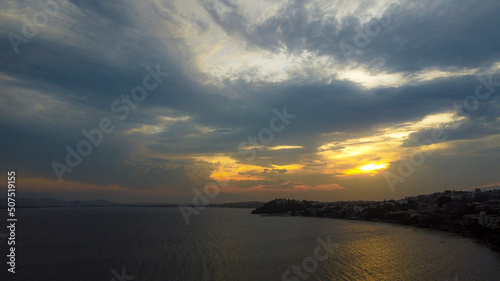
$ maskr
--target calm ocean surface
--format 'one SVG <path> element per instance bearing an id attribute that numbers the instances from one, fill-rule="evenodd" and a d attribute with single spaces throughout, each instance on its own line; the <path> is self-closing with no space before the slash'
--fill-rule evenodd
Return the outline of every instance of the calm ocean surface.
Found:
<path id="1" fill-rule="evenodd" d="M 500 254 L 472 240 L 451 234 L 382 223 L 358 221 L 296 217 L 263 217 L 250 214 L 250 209 L 207 208 L 198 215 L 191 217 L 191 223 L 187 226 L 177 208 L 54 208 L 50 209 L 18 209 L 16 280 L 6 273 L 6 267 L 1 267 L 0 280 L 52 281 L 65 280 L 77 281 L 81 280 L 110 281 L 135 280 L 139 281 L 190 280 L 196 281 L 209 280 L 253 281 L 282 280 L 282 275 L 294 265 L 301 265 L 307 257 L 313 257 L 318 244 L 317 237 L 326 240 L 329 234 L 332 241 L 339 244 L 325 261 L 317 261 L 317 268 L 312 271 L 314 264 L 306 264 L 310 271 L 305 280 L 500 280 Z M 4 262 L 7 249 L 4 239 L 0 245 Z M 291 272 L 288 278 L 295 281 L 304 280 Z M 121 275 L 125 266 L 125 276 Z"/>

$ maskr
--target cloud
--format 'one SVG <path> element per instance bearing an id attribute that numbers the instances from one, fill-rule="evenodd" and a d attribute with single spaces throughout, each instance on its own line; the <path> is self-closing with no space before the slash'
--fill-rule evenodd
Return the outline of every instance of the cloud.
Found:
<path id="1" fill-rule="evenodd" d="M 479 4 L 472 1 L 328 1 L 201 1 L 63 1 L 59 12 L 15 53 L 7 36 L 10 31 L 22 35 L 23 15 L 30 19 L 37 10 L 37 1 L 6 1 L 1 4 L 0 57 L 0 135 L 1 171 L 16 168 L 26 178 L 52 189 L 55 175 L 50 165 L 53 161 L 65 162 L 67 145 L 74 147 L 83 138 L 82 131 L 96 128 L 102 118 L 110 118 L 117 128 L 71 173 L 65 174 L 66 185 L 60 190 L 76 189 L 81 196 L 83 186 L 91 186 L 97 198 L 99 185 L 109 197 L 117 185 L 131 194 L 154 192 L 179 200 L 190 197 L 192 189 L 214 180 L 232 180 L 226 194 L 246 193 L 249 198 L 267 198 L 281 191 L 290 194 L 320 198 L 355 198 L 362 196 L 380 199 L 390 192 L 380 174 L 385 170 L 394 171 L 401 158 L 419 149 L 436 151 L 415 174 L 398 195 L 414 194 L 409 188 L 426 185 L 425 190 L 435 190 L 444 185 L 456 185 L 466 188 L 499 181 L 490 165 L 497 165 L 500 108 L 498 104 L 498 89 L 474 111 L 460 114 L 453 105 L 463 103 L 481 84 L 476 75 L 492 74 L 493 82 L 500 78 L 498 37 L 495 30 L 498 25 L 499 1 L 489 1 Z M 158 65 L 170 75 L 122 120 L 109 108 L 112 102 L 131 92 L 148 73 L 144 67 Z M 268 126 L 273 115 L 272 108 L 284 108 L 296 117 L 268 144 L 256 147 L 259 155 L 252 161 L 238 152 L 238 145 Z M 363 49 L 355 45 L 359 30 L 388 19 L 389 12 L 391 21 Z M 426 146 L 421 144 L 434 130 L 441 130 L 448 137 L 438 145 Z M 345 41 L 361 50 L 347 59 L 339 45 Z M 454 177 L 458 170 L 464 176 Z M 396 11 L 394 3 L 403 8 Z"/>
<path id="2" fill-rule="evenodd" d="M 309 186 L 305 185 L 295 185 L 294 187 L 299 189 L 314 190 L 325 190 L 329 191 L 334 190 L 339 190 L 346 189 L 338 184 L 322 184 L 320 185 Z"/>

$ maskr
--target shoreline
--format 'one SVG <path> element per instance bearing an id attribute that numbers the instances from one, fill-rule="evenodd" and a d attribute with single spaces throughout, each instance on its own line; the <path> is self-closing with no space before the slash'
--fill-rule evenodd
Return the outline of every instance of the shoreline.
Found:
<path id="1" fill-rule="evenodd" d="M 359 221 L 377 223 L 383 223 L 409 227 L 424 230 L 433 231 L 444 234 L 450 234 L 458 236 L 467 239 L 473 240 L 478 243 L 487 247 L 491 250 L 500 253 L 500 248 L 496 247 L 492 244 L 488 243 L 482 239 L 475 237 L 471 235 L 468 235 L 464 232 L 450 230 L 438 228 L 430 227 L 423 227 L 415 225 L 406 224 L 396 221 L 372 220 L 357 218 L 330 217 L 306 216 L 300 215 L 278 214 L 258 214 L 259 216 L 268 217 L 303 217 L 307 218 L 330 219 L 346 220 L 355 221 Z"/>

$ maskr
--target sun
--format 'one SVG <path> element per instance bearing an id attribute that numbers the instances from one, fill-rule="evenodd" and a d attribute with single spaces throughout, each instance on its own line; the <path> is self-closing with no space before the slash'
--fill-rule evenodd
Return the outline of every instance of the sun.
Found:
<path id="1" fill-rule="evenodd" d="M 367 164 L 369 165 L 362 166 L 358 168 L 360 170 L 364 172 L 370 172 L 381 169 L 385 168 L 388 165 L 386 164 Z"/>
<path id="2" fill-rule="evenodd" d="M 366 174 L 372 174 L 376 173 L 380 170 L 385 168 L 389 165 L 384 163 L 380 164 L 376 164 L 373 163 L 351 169 L 343 172 L 343 174 L 348 176 Z"/>

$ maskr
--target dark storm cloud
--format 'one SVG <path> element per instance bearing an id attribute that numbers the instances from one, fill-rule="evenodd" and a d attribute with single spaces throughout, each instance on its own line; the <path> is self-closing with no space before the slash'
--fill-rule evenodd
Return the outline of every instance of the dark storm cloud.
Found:
<path id="1" fill-rule="evenodd" d="M 96 128 L 102 118 L 111 118 L 116 128 L 73 173 L 64 175 L 69 180 L 105 185 L 118 184 L 139 189 L 164 187 L 173 190 L 186 190 L 207 183 L 216 165 L 193 160 L 190 156 L 225 153 L 242 162 L 269 168 L 267 175 L 290 177 L 295 183 L 331 181 L 333 175 L 292 175 L 287 169 L 273 169 L 265 157 L 271 157 L 276 165 L 313 161 L 319 145 L 332 141 L 329 133 L 344 132 L 349 137 L 375 131 L 381 126 L 417 121 L 429 114 L 453 110 L 453 104 L 461 102 L 474 91 L 479 81 L 473 76 L 457 76 L 395 87 L 376 88 L 368 90 L 352 82 L 333 77 L 329 83 L 311 78 L 295 81 L 273 82 L 224 81 L 221 87 L 199 82 L 196 78 L 207 77 L 192 66 L 190 46 L 181 38 L 155 33 L 156 17 L 150 20 L 130 3 L 118 1 L 71 1 L 48 26 L 26 44 L 21 44 L 19 54 L 15 55 L 4 30 L 0 31 L 0 91 L 2 103 L 0 153 L 4 158 L 0 165 L 1 171 L 20 166 L 27 176 L 55 177 L 51 165 L 52 161 L 64 162 L 66 145 L 74 146 L 83 138 L 81 130 Z M 496 0 L 477 3 L 469 1 L 441 1 L 434 5 L 415 5 L 392 17 L 392 22 L 355 60 L 366 64 L 374 57 L 384 57 L 383 69 L 394 71 L 413 71 L 433 67 L 486 67 L 500 60 L 498 32 L 500 4 Z M 229 11 L 221 14 L 213 4 L 205 2 L 204 7 L 214 22 L 197 19 L 193 21 L 201 32 L 206 32 L 215 24 L 221 26 L 231 37 L 246 40 L 249 49 L 260 48 L 279 52 L 285 49 L 288 55 L 309 51 L 343 60 L 344 55 L 338 44 L 343 40 L 353 43 L 360 20 L 355 16 L 349 16 L 340 21 L 317 10 L 306 10 L 304 1 L 291 1 L 275 14 L 261 23 L 250 25 L 240 7 L 228 1 L 220 1 Z M 146 72 L 144 64 L 154 66 L 158 64 L 171 74 L 124 120 L 119 120 L 110 109 L 111 102 L 141 83 Z M 468 120 L 457 129 L 447 131 L 450 140 L 474 139 L 499 134 L 499 113 L 496 96 L 468 115 Z M 300 149 L 260 150 L 251 163 L 237 151 L 238 145 L 268 127 L 275 107 L 280 112 L 285 108 L 296 116 L 284 130 L 275 134 L 271 146 L 287 145 L 304 147 Z M 236 186 L 246 188 L 260 184 L 270 188 L 293 188 L 292 184 L 276 178 L 259 181 L 234 181 Z M 5 17 L 0 22 L 18 32 L 23 22 Z M 411 147 L 414 139 L 425 138 L 429 130 L 413 133 L 403 146 Z M 166 11 L 154 11 L 159 15 L 179 26 L 179 22 Z M 143 126 L 158 127 L 158 132 L 147 134 L 140 131 Z M 160 117 L 187 118 L 181 121 L 164 122 Z M 62 28 L 62 33 L 50 33 L 50 24 Z M 67 16 L 76 18 L 75 22 L 60 22 Z M 37 104 L 43 105 L 47 108 L 36 115 Z M 321 16 L 318 20 L 309 20 L 311 12 Z M 141 148 L 149 153 L 140 157 L 135 156 Z M 311 162 L 308 167 L 323 167 L 323 163 Z M 166 4 L 163 9 L 174 9 Z"/>
<path id="2" fill-rule="evenodd" d="M 104 117 L 114 117 L 109 108 L 110 102 L 140 83 L 143 76 L 147 73 L 141 65 L 146 64 L 162 63 L 162 67 L 176 68 L 175 64 L 159 49 L 159 42 L 147 32 L 139 32 L 130 28 L 113 24 L 93 25 L 92 20 L 109 23 L 114 18 L 114 14 L 124 12 L 114 9 L 101 10 L 96 14 L 83 3 L 78 2 L 77 9 L 83 12 L 89 24 L 76 29 L 77 36 L 85 44 L 76 44 L 66 41 L 64 37 L 47 38 L 40 27 L 40 33 L 26 44 L 20 44 L 20 54 L 16 56 L 5 33 L 0 38 L 1 59 L 0 72 L 13 79 L 3 79 L 2 94 L 6 100 L 4 106 L 20 105 L 16 112 L 7 107 L 3 112 L 8 114 L 3 119 L 17 125 L 1 124 L 6 137 L 2 139 L 2 155 L 6 155 L 8 161 L 2 161 L 2 169 L 8 169 L 7 165 L 17 165 L 24 168 L 30 176 L 54 177 L 50 163 L 55 160 L 63 162 L 66 154 L 65 145 L 75 146 L 83 137 L 80 130 L 96 128 L 99 120 Z M 67 179 L 103 184 L 118 182 L 125 185 L 135 182 L 135 186 L 140 186 L 141 180 L 131 180 L 130 168 L 124 167 L 123 162 L 134 145 L 116 137 L 106 136 L 104 144 L 95 149 L 90 157 L 92 164 L 86 165 L 85 161 L 76 172 L 68 175 Z M 51 114 L 41 120 L 36 118 L 17 121 L 15 117 L 23 114 L 29 104 L 49 105 L 42 95 L 31 94 L 23 101 L 18 101 L 16 105 L 8 95 L 16 96 L 15 92 L 37 92 L 43 91 L 47 97 L 61 105 L 57 108 L 49 108 Z M 62 6 L 60 15 L 73 12 L 66 6 Z M 69 128 L 65 125 L 66 120 L 73 120 L 73 126 Z M 118 131 L 125 126 L 117 122 Z M 128 14 L 123 14 L 122 21 L 126 21 Z M 149 100 L 155 101 L 155 96 L 151 94 Z M 162 52 L 162 60 L 155 55 Z M 53 24 L 57 25 L 57 18 L 53 18 Z M 112 10 L 112 14 L 106 14 L 107 10 Z M 14 32 L 21 29 L 21 23 Z M 128 121 L 133 123 L 133 117 Z"/>
<path id="3" fill-rule="evenodd" d="M 92 15 L 92 18 L 105 19 L 111 21 L 116 25 L 127 26 L 134 24 L 133 18 L 135 13 L 132 6 L 123 1 L 117 0 L 98 1 L 82 0 L 69 0 L 69 2 L 73 4 L 88 15 Z"/>
<path id="4" fill-rule="evenodd" d="M 499 149 L 498 136 L 486 143 L 491 147 L 484 148 L 484 143 L 479 141 L 475 142 L 471 141 L 456 145 L 455 149 L 446 149 L 442 151 L 438 151 L 426 156 L 422 165 L 414 166 L 414 170 L 410 176 L 404 178 L 404 182 L 396 184 L 396 193 L 393 195 L 409 192 L 416 195 L 435 192 L 437 190 L 443 190 L 452 188 L 463 189 L 498 182 L 497 172 L 500 161 L 498 155 Z M 398 168 L 401 162 L 408 161 L 407 157 L 390 164 L 388 171 L 394 174 L 398 174 Z M 388 189 L 387 184 L 384 183 L 379 185 Z M 450 185 L 450 178 L 456 179 Z M 380 180 L 385 181 L 383 175 Z"/>
<path id="5" fill-rule="evenodd" d="M 496 115 L 489 115 L 484 119 L 468 119 L 464 121 L 455 128 L 451 126 L 449 126 L 442 128 L 435 128 L 422 130 L 416 133 L 412 133 L 402 144 L 403 147 L 418 147 L 422 145 L 426 139 L 432 139 L 433 132 L 439 131 L 443 133 L 446 141 L 476 139 L 481 139 L 490 136 L 500 134 L 500 120 L 493 120 L 495 121 L 487 120 L 494 116 L 500 116 L 499 108 L 498 106 Z"/>
<path id="6" fill-rule="evenodd" d="M 323 141 L 310 137 L 332 132 L 347 132 L 354 133 L 375 128 L 383 124 L 394 124 L 409 120 L 417 121 L 429 114 L 444 111 L 454 111 L 453 104 L 462 102 L 468 95 L 473 94 L 478 81 L 474 76 L 440 79 L 416 86 L 408 86 L 397 88 L 387 88 L 368 91 L 358 88 L 351 83 L 339 81 L 330 85 L 315 83 L 288 86 L 284 82 L 274 95 L 267 95 L 263 93 L 253 93 L 259 101 L 266 101 L 263 106 L 272 105 L 267 107 L 270 113 L 273 104 L 278 109 L 280 104 L 287 105 L 287 111 L 297 115 L 288 128 L 277 134 L 276 138 L 282 140 L 292 139 L 294 145 L 306 145 L 306 150 L 309 145 L 317 145 L 316 140 Z M 267 125 L 269 121 L 264 118 L 248 114 L 247 118 L 252 118 L 252 127 L 245 126 L 250 134 L 256 135 L 259 129 Z M 273 117 L 268 112 L 268 118 Z"/>
<path id="7" fill-rule="evenodd" d="M 425 4 L 415 8 L 411 8 L 402 13 L 381 37 L 374 42 L 373 47 L 367 48 L 366 56 L 381 56 L 386 59 L 386 67 L 393 71 L 413 71 L 435 66 L 440 68 L 453 67 L 478 68 L 490 66 L 500 59 L 500 41 L 497 35 L 500 30 L 500 20 L 497 15 L 500 10 L 500 1 L 484 1 L 480 3 L 474 1 L 462 0 L 460 1 L 442 1 L 431 10 L 427 9 Z"/>
<path id="8" fill-rule="evenodd" d="M 383 68 L 392 71 L 416 71 L 428 68 L 466 67 L 470 68 L 487 67 L 500 59 L 500 40 L 497 35 L 500 31 L 500 18 L 497 16 L 500 10 L 500 2 L 493 0 L 478 2 L 469 0 L 451 1 L 420 1 L 416 3 L 405 1 L 389 8 L 384 12 L 385 16 L 374 17 L 368 23 L 378 24 L 379 32 L 375 32 L 376 27 L 371 27 L 374 36 L 365 35 L 370 24 L 361 23 L 359 17 L 362 13 L 363 7 L 358 7 L 359 14 L 348 15 L 340 21 L 333 16 L 313 8 L 305 8 L 306 1 L 296 1 L 288 2 L 274 15 L 261 22 L 254 24 L 248 23 L 243 12 L 224 1 L 220 2 L 230 7 L 229 11 L 220 12 L 212 5 L 206 3 L 205 7 L 215 21 L 230 34 L 238 35 L 246 40 L 250 47 L 255 46 L 276 51 L 285 48 L 290 52 L 301 53 L 306 50 L 333 57 L 341 61 L 346 61 L 345 53 L 340 46 L 344 41 L 358 50 L 357 54 L 349 56 L 349 59 L 360 63 L 370 65 L 375 57 L 385 60 Z"/>

